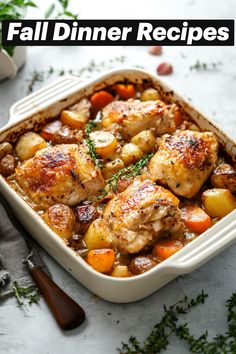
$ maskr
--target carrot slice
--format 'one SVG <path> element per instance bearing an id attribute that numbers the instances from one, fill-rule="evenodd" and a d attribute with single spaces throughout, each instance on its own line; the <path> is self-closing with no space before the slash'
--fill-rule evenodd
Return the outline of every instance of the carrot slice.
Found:
<path id="1" fill-rule="evenodd" d="M 186 226 L 190 228 L 193 232 L 201 233 L 207 230 L 212 224 L 212 222 L 210 217 L 204 210 L 197 206 L 185 206 L 181 211 L 181 216 L 183 221 Z"/>
<path id="2" fill-rule="evenodd" d="M 115 87 L 117 93 L 120 97 L 122 99 L 126 100 L 135 96 L 136 92 L 135 88 L 133 84 L 116 84 Z"/>
<path id="3" fill-rule="evenodd" d="M 168 258 L 174 254 L 178 251 L 183 247 L 183 244 L 178 240 L 161 240 L 154 246 L 153 250 L 153 254 L 158 257 L 162 260 L 164 260 Z"/>
<path id="4" fill-rule="evenodd" d="M 115 254 L 114 250 L 110 249 L 96 249 L 88 252 L 87 259 L 88 264 L 92 266 L 93 268 L 99 272 L 103 273 L 107 273 L 111 272 L 115 259 Z"/>
<path id="5" fill-rule="evenodd" d="M 94 108 L 98 110 L 102 109 L 103 108 L 108 104 L 112 102 L 114 98 L 111 94 L 106 91 L 100 91 L 96 93 L 95 93 L 91 96 L 90 101 Z"/>
<path id="6" fill-rule="evenodd" d="M 178 127 L 182 122 L 182 115 L 180 111 L 178 110 L 177 110 L 174 115 L 174 121 L 176 126 Z"/>

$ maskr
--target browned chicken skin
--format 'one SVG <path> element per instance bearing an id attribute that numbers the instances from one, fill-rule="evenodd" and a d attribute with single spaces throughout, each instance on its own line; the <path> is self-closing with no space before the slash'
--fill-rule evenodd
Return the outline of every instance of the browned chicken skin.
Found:
<path id="1" fill-rule="evenodd" d="M 124 253 L 136 253 L 144 248 L 153 244 L 158 237 L 165 232 L 171 233 L 180 231 L 182 224 L 180 220 L 180 212 L 178 206 L 179 200 L 169 191 L 160 186 L 158 186 L 144 176 L 135 179 L 133 183 L 123 192 L 112 199 L 106 206 L 103 216 L 107 223 L 111 231 L 112 244 L 120 251 Z"/>
<path id="2" fill-rule="evenodd" d="M 207 179 L 211 173 L 217 160 L 218 144 L 214 134 L 210 132 L 198 132 L 186 130 L 187 131 L 179 131 L 172 135 L 173 136 L 164 137 L 157 152 L 150 161 L 149 166 L 149 171 L 151 179 L 168 186 L 172 191 L 178 195 L 190 198 L 196 194 Z"/>
<path id="3" fill-rule="evenodd" d="M 102 123 L 104 127 L 108 126 L 113 123 L 119 124 L 123 129 L 123 135 L 128 138 L 132 137 L 137 134 L 143 130 L 151 128 L 156 128 L 157 135 L 161 135 L 167 133 L 173 133 L 176 129 L 176 125 L 174 119 L 174 115 L 177 109 L 176 104 L 166 105 L 162 100 L 141 102 L 141 101 L 132 99 L 127 101 L 115 101 L 107 105 L 102 111 Z"/>
<path id="4" fill-rule="evenodd" d="M 100 170 L 94 164 L 85 147 L 81 145 L 73 144 L 61 144 L 38 151 L 34 157 L 28 160 L 23 164 L 16 168 L 16 180 L 20 186 L 31 199 L 34 203 L 47 206 L 56 203 L 62 203 L 71 206 L 75 205 L 92 195 L 96 194 L 103 188 L 105 183 Z"/>

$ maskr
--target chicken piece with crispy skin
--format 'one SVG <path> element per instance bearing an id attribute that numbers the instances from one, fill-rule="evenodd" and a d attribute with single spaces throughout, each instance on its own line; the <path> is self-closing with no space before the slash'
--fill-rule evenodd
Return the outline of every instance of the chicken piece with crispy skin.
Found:
<path id="1" fill-rule="evenodd" d="M 47 206 L 57 203 L 61 203 L 72 206 L 96 193 L 103 188 L 105 183 L 100 170 L 94 164 L 91 158 L 88 154 L 85 146 L 74 144 L 63 144 L 52 147 L 48 147 L 37 152 L 35 156 L 16 168 L 16 180 L 25 193 L 36 205 Z"/>
<path id="2" fill-rule="evenodd" d="M 162 100 L 141 102 L 141 101 L 131 99 L 127 101 L 115 101 L 107 105 L 102 111 L 102 126 L 105 128 L 115 123 L 121 126 L 124 137 L 130 138 L 142 131 L 151 128 L 155 128 L 157 136 L 167 133 L 171 133 L 176 130 L 175 115 L 179 109 L 176 104 L 166 105 Z"/>
<path id="3" fill-rule="evenodd" d="M 145 176 L 141 176 L 140 178 L 136 178 L 130 186 L 126 190 L 109 201 L 104 211 L 103 217 L 107 222 L 110 229 L 113 246 L 123 253 L 137 253 L 147 246 L 151 246 L 161 234 L 162 236 L 164 232 L 172 233 L 181 231 L 182 227 L 182 223 L 180 220 L 180 211 L 178 207 L 179 201 L 171 192 L 154 183 Z"/>
<path id="4" fill-rule="evenodd" d="M 211 173 L 217 160 L 218 144 L 215 135 L 211 132 L 200 132 L 185 130 L 187 131 L 178 131 L 171 136 L 164 137 L 157 152 L 150 161 L 148 167 L 151 179 L 160 183 L 168 186 L 172 191 L 178 195 L 189 198 L 193 197 L 200 189 Z"/>

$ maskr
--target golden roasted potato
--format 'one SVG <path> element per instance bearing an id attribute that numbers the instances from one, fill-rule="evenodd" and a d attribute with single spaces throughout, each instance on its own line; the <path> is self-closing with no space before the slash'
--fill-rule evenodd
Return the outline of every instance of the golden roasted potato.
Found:
<path id="1" fill-rule="evenodd" d="M 117 265 L 113 270 L 111 274 L 114 277 L 129 277 L 129 271 L 127 266 L 125 265 Z"/>
<path id="2" fill-rule="evenodd" d="M 209 189 L 203 192 L 202 197 L 202 201 L 205 209 L 208 215 L 212 217 L 221 218 L 225 216 L 236 208 L 236 202 L 234 197 L 231 192 L 227 189 L 217 188 L 212 188 L 214 189 Z"/>
<path id="3" fill-rule="evenodd" d="M 68 240 L 72 235 L 75 229 L 75 225 L 74 216 L 72 209 L 66 205 L 62 204 L 55 204 L 49 208 L 43 216 L 44 221 L 48 224 L 51 229 L 61 237 L 64 239 Z"/>
<path id="4" fill-rule="evenodd" d="M 102 169 L 102 173 L 104 178 L 107 179 L 111 178 L 112 176 L 120 170 L 124 168 L 125 166 L 122 160 L 120 159 L 114 159 L 116 160 L 106 163 Z"/>
<path id="5" fill-rule="evenodd" d="M 110 157 L 109 156 L 115 153 L 117 145 L 117 140 L 115 136 L 111 133 L 106 131 L 95 131 L 90 133 L 90 137 L 94 142 L 96 149 L 97 154 L 103 158 L 105 159 Z"/>
<path id="6" fill-rule="evenodd" d="M 154 132 L 151 130 L 143 130 L 138 134 L 134 136 L 131 140 L 131 144 L 132 143 L 138 146 L 143 152 L 147 153 L 152 151 L 155 150 L 156 146 L 156 140 Z"/>
<path id="7" fill-rule="evenodd" d="M 121 150 L 121 158 L 123 161 L 125 165 L 133 164 L 143 156 L 143 151 L 136 145 L 132 143 L 128 143 L 124 145 Z"/>
<path id="8" fill-rule="evenodd" d="M 4 142 L 0 144 L 0 160 L 7 155 L 12 155 L 13 153 L 13 148 L 11 144 L 7 142 Z"/>
<path id="9" fill-rule="evenodd" d="M 16 144 L 15 149 L 16 156 L 22 161 L 27 160 L 33 157 L 37 151 L 47 147 L 47 143 L 46 142 L 40 135 L 33 132 L 27 132 L 21 136 Z"/>
<path id="10" fill-rule="evenodd" d="M 229 189 L 232 193 L 236 193 L 236 171 L 231 165 L 226 163 L 222 163 L 215 168 L 211 176 L 211 182 L 214 187 L 219 188 L 224 188 Z"/>
<path id="11" fill-rule="evenodd" d="M 75 214 L 76 227 L 79 234 L 85 234 L 90 224 L 98 217 L 98 213 L 96 208 L 95 207 L 95 206 L 89 204 L 87 205 L 81 205 L 76 207 L 74 212 Z"/>
<path id="12" fill-rule="evenodd" d="M 141 101 L 152 101 L 159 100 L 161 99 L 160 95 L 156 89 L 152 88 L 148 88 L 142 92 L 141 97 L 140 96 Z"/>
<path id="13" fill-rule="evenodd" d="M 67 110 L 63 110 L 61 113 L 60 117 L 60 121 L 64 124 L 74 129 L 84 129 L 85 126 L 88 120 L 89 119 L 85 116 L 77 112 Z"/>
<path id="14" fill-rule="evenodd" d="M 84 237 L 84 240 L 88 250 L 107 248 L 111 247 L 111 237 L 109 229 L 106 223 L 103 219 L 96 219 L 89 227 Z"/>

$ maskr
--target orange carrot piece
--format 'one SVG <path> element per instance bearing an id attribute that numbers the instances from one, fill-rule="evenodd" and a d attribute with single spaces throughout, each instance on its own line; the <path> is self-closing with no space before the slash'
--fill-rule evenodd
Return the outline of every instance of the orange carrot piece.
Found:
<path id="1" fill-rule="evenodd" d="M 126 100 L 135 96 L 136 92 L 135 88 L 133 84 L 116 84 L 115 87 L 117 93 L 120 97 L 122 99 Z"/>
<path id="2" fill-rule="evenodd" d="M 207 230 L 212 224 L 212 222 L 210 217 L 204 210 L 197 206 L 185 206 L 181 211 L 181 216 L 183 221 L 186 226 L 190 228 L 193 232 L 201 233 Z"/>
<path id="3" fill-rule="evenodd" d="M 177 128 L 182 122 L 182 115 L 180 111 L 178 110 L 177 110 L 174 115 L 175 126 L 176 124 Z"/>
<path id="4" fill-rule="evenodd" d="M 156 243 L 153 249 L 153 254 L 157 257 L 158 257 L 162 260 L 164 260 L 168 258 L 174 254 L 181 249 L 182 249 L 183 245 L 179 240 L 161 240 L 157 243 Z"/>
<path id="5" fill-rule="evenodd" d="M 93 268 L 99 272 L 103 273 L 107 273 L 111 272 L 115 259 L 115 254 L 114 250 L 105 248 L 107 249 L 97 249 L 89 251 L 87 256 L 87 260 L 88 264 L 92 266 Z"/>
<path id="6" fill-rule="evenodd" d="M 109 92 L 105 91 L 100 91 L 98 92 L 93 94 L 90 99 L 91 104 L 92 104 L 95 109 L 99 110 L 103 108 L 108 104 L 112 102 L 114 98 Z"/>

